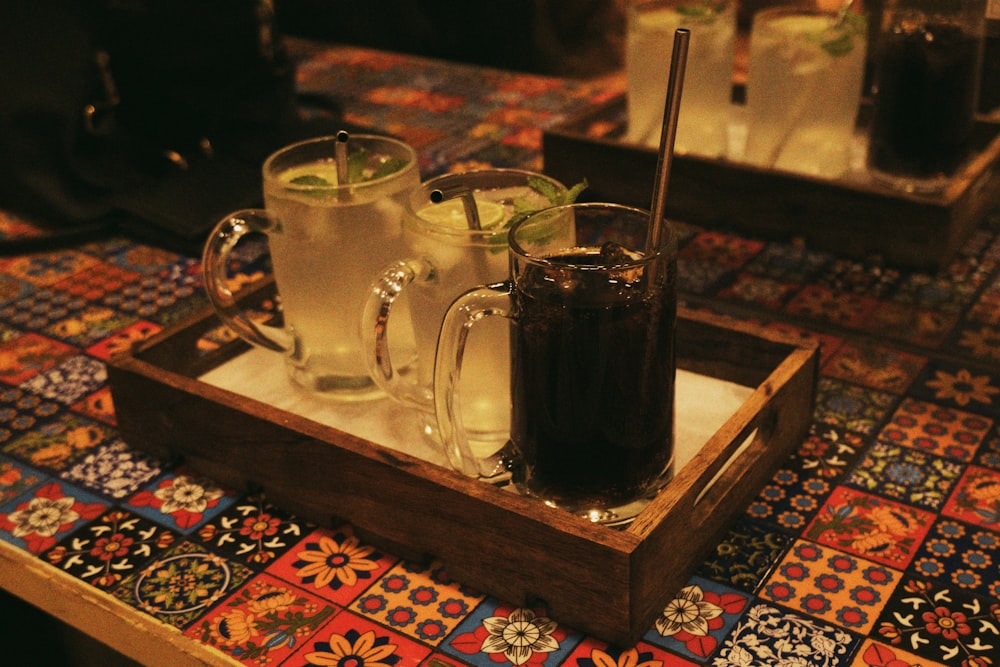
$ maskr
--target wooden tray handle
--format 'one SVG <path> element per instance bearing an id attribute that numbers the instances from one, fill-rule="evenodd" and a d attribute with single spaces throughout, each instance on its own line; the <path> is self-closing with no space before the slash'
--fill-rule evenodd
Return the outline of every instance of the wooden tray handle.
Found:
<path id="1" fill-rule="evenodd" d="M 690 517 L 691 528 L 702 526 L 708 522 L 716 523 L 718 519 L 717 509 L 723 504 L 744 503 L 749 499 L 740 497 L 748 494 L 748 489 L 756 492 L 773 472 L 775 457 L 769 446 L 776 431 L 779 419 L 776 410 L 772 408 L 760 413 L 746 425 L 714 462 L 706 467 L 701 476 L 703 482 L 693 499 Z"/>

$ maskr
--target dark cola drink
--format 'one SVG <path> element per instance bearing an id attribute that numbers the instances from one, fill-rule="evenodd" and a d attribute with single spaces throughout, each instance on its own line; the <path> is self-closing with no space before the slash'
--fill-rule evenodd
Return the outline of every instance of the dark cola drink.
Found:
<path id="1" fill-rule="evenodd" d="M 922 185 L 934 186 L 955 173 L 970 155 L 974 125 L 982 38 L 955 24 L 926 22 L 901 23 L 894 30 L 881 35 L 877 61 L 875 110 L 870 133 L 869 164 L 875 175 L 906 189 L 920 190 Z"/>
<path id="2" fill-rule="evenodd" d="M 522 457 L 524 469 L 514 473 L 528 492 L 560 505 L 606 507 L 635 498 L 669 473 L 673 455 L 674 332 L 676 314 L 673 268 L 664 261 L 662 266 L 587 271 L 584 267 L 617 263 L 607 250 L 595 248 L 555 257 L 559 263 L 575 267 L 566 270 L 540 265 L 525 265 L 514 287 L 514 307 L 518 321 L 511 331 L 513 413 L 511 439 Z"/>

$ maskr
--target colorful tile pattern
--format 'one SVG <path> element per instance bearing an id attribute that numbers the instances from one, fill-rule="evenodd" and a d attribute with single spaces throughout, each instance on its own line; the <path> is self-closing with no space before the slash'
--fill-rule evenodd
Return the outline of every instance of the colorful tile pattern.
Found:
<path id="1" fill-rule="evenodd" d="M 463 667 L 509 665 L 540 667 L 952 667 L 1000 665 L 1000 282 L 1000 215 L 987 217 L 950 264 L 934 274 L 845 258 L 797 244 L 769 241 L 679 222 L 679 287 L 684 303 L 795 338 L 821 341 L 821 362 L 813 422 L 797 452 L 783 462 L 634 647 L 610 646 L 560 623 L 543 608 L 519 607 L 453 581 L 439 562 L 413 563 L 363 541 L 350 525 L 313 526 L 270 504 L 264 495 L 224 487 L 184 467 L 136 451 L 120 438 L 104 366 L 113 355 L 206 307 L 198 259 L 111 236 L 75 247 L 0 257 L 0 540 L 38 562 L 230 656 L 235 664 Z M 346 119 L 399 135 L 417 148 L 423 176 L 488 166 L 542 168 L 542 129 L 620 92 L 621 81 L 563 81 L 345 47 L 300 52 L 299 87 L 343 101 Z M 269 272 L 266 246 L 243 243 L 233 255 L 233 286 L 255 282 Z M 45 233 L 32 222 L 0 212 L 0 241 Z M 234 335 L 221 327 L 200 342 L 206 353 Z M 252 317 L 267 319 L 278 305 L 270 302 Z"/>

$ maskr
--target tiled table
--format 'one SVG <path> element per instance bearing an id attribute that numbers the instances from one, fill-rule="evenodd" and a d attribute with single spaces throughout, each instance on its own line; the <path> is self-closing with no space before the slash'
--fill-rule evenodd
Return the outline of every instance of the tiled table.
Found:
<path id="1" fill-rule="evenodd" d="M 114 237 L 51 252 L 0 258 L 0 585 L 133 657 L 160 665 L 238 661 L 246 664 L 403 665 L 724 666 L 981 667 L 1000 661 L 1000 220 L 996 215 L 977 231 L 955 261 L 938 275 L 910 272 L 684 225 L 679 272 L 686 304 L 822 340 L 822 364 L 812 430 L 636 647 L 611 647 L 546 617 L 545 609 L 518 608 L 451 580 L 440 566 L 413 564 L 358 540 L 350 526 L 308 525 L 253 494 L 238 492 L 135 451 L 119 438 L 104 369 L 110 355 L 206 306 L 197 260 Z M 343 103 L 348 120 L 397 134 L 419 149 L 423 174 L 488 165 L 541 167 L 541 129 L 621 90 L 615 81 L 583 83 L 512 74 L 347 48 L 312 52 L 298 70 L 302 90 L 331 94 Z M 0 228 L 6 238 L 31 232 L 30 222 L 4 216 Z"/>

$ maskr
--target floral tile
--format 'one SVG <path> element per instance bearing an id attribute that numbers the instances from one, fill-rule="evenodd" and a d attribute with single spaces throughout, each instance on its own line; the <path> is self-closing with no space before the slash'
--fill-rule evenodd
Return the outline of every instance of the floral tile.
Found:
<path id="1" fill-rule="evenodd" d="M 644 642 L 640 642 L 626 649 L 616 647 L 591 637 L 586 637 L 573 650 L 562 663 L 562 667 L 697 667 L 697 663 L 668 652 L 657 646 Z"/>
<path id="2" fill-rule="evenodd" d="M 86 300 L 60 291 L 47 288 L 39 288 L 19 300 L 8 303 L 0 308 L 0 319 L 7 323 L 19 328 L 40 331 L 52 324 L 76 313 L 87 305 Z"/>
<path id="3" fill-rule="evenodd" d="M 85 417 L 66 412 L 59 415 L 51 421 L 46 422 L 3 446 L 3 451 L 34 466 L 56 472 L 65 471 L 92 453 L 102 444 L 116 438 L 116 432 L 108 425 L 97 423 Z"/>
<path id="4" fill-rule="evenodd" d="M 877 308 L 873 310 L 862 324 L 860 329 L 874 335 L 908 343 L 931 349 L 937 349 L 946 341 L 958 322 L 959 316 L 956 312 L 948 312 L 890 301 L 882 301 Z"/>
<path id="5" fill-rule="evenodd" d="M 264 569 L 298 542 L 309 527 L 288 513 L 271 505 L 259 494 L 242 497 L 197 530 L 197 535 L 211 550 L 255 569 Z"/>
<path id="6" fill-rule="evenodd" d="M 357 538 L 348 524 L 336 529 L 316 528 L 290 548 L 267 568 L 268 572 L 339 605 L 346 607 L 367 589 L 396 562 L 396 558 L 385 554 Z"/>
<path id="7" fill-rule="evenodd" d="M 27 493 L 9 502 L 0 508 L 0 538 L 32 553 L 38 554 L 53 546 L 63 537 L 84 523 L 97 517 L 107 508 L 107 504 L 96 497 L 59 481 L 51 481 L 30 489 Z"/>
<path id="8" fill-rule="evenodd" d="M 975 302 L 966 313 L 966 317 L 971 320 L 995 326 L 1000 326 L 1000 276 L 998 276 L 990 286 L 981 293 Z"/>
<path id="9" fill-rule="evenodd" d="M 109 258 L 114 265 L 133 272 L 145 275 L 154 274 L 168 267 L 180 259 L 180 255 L 160 248 L 129 243 L 117 248 Z"/>
<path id="10" fill-rule="evenodd" d="M 793 456 L 779 469 L 748 506 L 746 515 L 757 520 L 768 522 L 784 530 L 797 532 L 804 528 L 819 509 L 832 487 L 831 482 L 820 477 L 814 477 L 808 469 L 804 468 L 801 460 Z"/>
<path id="11" fill-rule="evenodd" d="M 31 332 L 0 342 L 0 381 L 13 385 L 17 385 L 40 373 L 48 370 L 77 354 L 77 348 L 41 335 Z"/>
<path id="12" fill-rule="evenodd" d="M 187 312 L 196 305 L 200 305 L 206 301 L 201 289 L 200 261 L 193 259 L 184 259 L 169 264 L 133 283 L 118 292 L 106 296 L 101 303 L 119 310 L 164 325 L 175 319 L 172 313 L 179 309 Z"/>
<path id="13" fill-rule="evenodd" d="M 234 592 L 252 575 L 252 571 L 236 563 L 227 562 L 224 558 L 207 552 L 198 545 L 182 541 L 160 554 L 143 566 L 141 570 L 125 577 L 121 584 L 111 591 L 112 595 L 129 605 L 154 617 L 161 622 L 182 629 L 194 623 L 218 603 Z"/>
<path id="14" fill-rule="evenodd" d="M 804 342 L 819 342 L 820 366 L 845 342 L 843 338 L 832 334 L 812 331 L 783 322 L 769 322 L 762 325 L 766 330 L 777 332 L 796 340 L 800 340 Z"/>
<path id="15" fill-rule="evenodd" d="M 946 275 L 932 275 L 925 273 L 910 273 L 901 282 L 899 288 L 893 297 L 896 302 L 937 309 L 946 312 L 958 312 L 969 303 L 978 286 Z"/>
<path id="16" fill-rule="evenodd" d="M 969 466 L 941 514 L 995 530 L 1000 529 L 1000 472 L 976 466 Z"/>
<path id="17" fill-rule="evenodd" d="M 96 390 L 104 385 L 107 379 L 106 368 L 103 362 L 84 355 L 79 355 L 68 358 L 55 367 L 45 370 L 23 382 L 20 386 L 45 397 L 67 405 L 75 402 L 83 396 Z"/>
<path id="18" fill-rule="evenodd" d="M 822 509 L 803 533 L 803 537 L 854 555 L 901 570 L 905 569 L 913 557 L 916 548 L 926 534 L 934 517 L 933 513 L 841 486 L 834 490 Z"/>
<path id="19" fill-rule="evenodd" d="M 820 377 L 817 384 L 817 393 L 814 411 L 816 421 L 827 426 L 852 431 L 864 435 L 873 434 L 878 426 L 889 412 L 898 399 L 892 394 L 864 388 L 832 378 Z"/>
<path id="20" fill-rule="evenodd" d="M 711 656 L 750 603 L 751 596 L 706 579 L 695 577 L 666 605 L 650 630 L 643 637 L 646 642 L 668 649 L 700 663 L 704 662 Z"/>
<path id="21" fill-rule="evenodd" d="M 74 275 L 97 264 L 98 260 L 82 252 L 74 250 L 65 250 L 57 252 L 39 253 L 19 256 L 3 260 L 0 264 L 4 273 L 11 275 L 38 286 L 45 286 L 52 285 L 69 276 Z"/>
<path id="22" fill-rule="evenodd" d="M 762 589 L 761 597 L 863 635 L 868 633 L 900 577 L 900 573 L 890 568 L 806 541 L 798 541 L 773 572 Z"/>
<path id="23" fill-rule="evenodd" d="M 456 629 L 438 649 L 476 667 L 494 667 L 499 662 L 508 662 L 514 665 L 551 666 L 560 665 L 581 640 L 583 636 L 559 624 L 546 616 L 544 610 L 510 606 L 490 598 L 486 600 L 464 619 Z"/>
<path id="24" fill-rule="evenodd" d="M 864 439 L 855 433 L 821 425 L 811 429 L 795 455 L 800 459 L 802 469 L 810 471 L 815 477 L 832 482 L 844 476 L 858 458 L 865 445 Z"/>
<path id="25" fill-rule="evenodd" d="M 746 239 L 716 231 L 703 231 L 690 240 L 680 252 L 680 256 L 690 260 L 695 260 L 732 270 L 738 269 L 743 266 L 766 246 L 763 242 Z"/>
<path id="26" fill-rule="evenodd" d="M 435 647 L 480 603 L 484 596 L 457 584 L 449 579 L 440 564 L 432 563 L 427 569 L 408 562 L 400 562 L 384 574 L 351 605 L 352 610 Z"/>
<path id="27" fill-rule="evenodd" d="M 37 289 L 33 284 L 27 282 L 8 275 L 0 275 L 0 304 L 6 305 L 10 303 L 27 297 Z"/>
<path id="28" fill-rule="evenodd" d="M 911 565 L 911 570 L 922 578 L 934 580 L 944 585 L 968 590 L 973 593 L 1000 600 L 1000 581 L 996 576 L 1000 562 L 1000 534 L 981 527 L 943 518 L 936 522 L 919 548 Z"/>
<path id="29" fill-rule="evenodd" d="M 678 289 L 682 292 L 694 294 L 709 294 L 714 292 L 714 286 L 729 272 L 725 267 L 707 262 L 679 257 L 677 262 L 678 268 Z"/>
<path id="30" fill-rule="evenodd" d="M 48 476 L 13 459 L 0 455 L 0 506 L 12 499 L 24 494 L 30 489 L 49 480 Z"/>
<path id="31" fill-rule="evenodd" d="M 819 285 L 813 284 L 805 287 L 791 299 L 784 310 L 791 314 L 810 318 L 820 322 L 832 323 L 855 329 L 868 320 L 878 305 L 877 300 L 866 295 L 846 293 Z"/>
<path id="32" fill-rule="evenodd" d="M 134 572 L 151 559 L 173 545 L 178 539 L 174 533 L 136 515 L 120 510 L 110 510 L 42 554 L 42 558 L 54 566 L 102 590 L 109 590 L 120 584 L 126 576 Z"/>
<path id="33" fill-rule="evenodd" d="M 892 415 L 889 421 L 878 435 L 879 441 L 909 447 L 962 462 L 970 461 L 993 424 L 993 420 L 968 412 L 944 407 L 913 399 L 905 399 Z"/>
<path id="34" fill-rule="evenodd" d="M 789 283 L 805 283 L 812 279 L 832 259 L 830 254 L 812 251 L 801 246 L 786 244 L 771 243 L 745 265 L 745 270 L 759 275 L 769 277 Z"/>
<path id="35" fill-rule="evenodd" d="M 1000 362 L 1000 326 L 975 323 L 971 323 L 966 327 L 961 329 L 955 339 L 955 345 L 973 358 L 988 363 L 996 364 Z"/>
<path id="36" fill-rule="evenodd" d="M 879 262 L 859 261 L 842 257 L 836 257 L 823 267 L 823 271 L 814 279 L 816 283 L 844 293 L 853 294 L 868 294 L 883 297 L 894 293 L 898 289 L 902 276 L 900 272 Z"/>
<path id="37" fill-rule="evenodd" d="M 755 591 L 791 541 L 791 536 L 762 524 L 747 520 L 742 520 L 730 526 L 725 535 L 698 567 L 697 574 L 703 577 L 748 593 Z"/>
<path id="38" fill-rule="evenodd" d="M 116 354 L 129 351 L 135 344 L 150 337 L 162 330 L 161 326 L 155 323 L 143 320 L 138 320 L 129 325 L 117 328 L 107 337 L 86 349 L 87 353 L 106 362 Z"/>
<path id="39" fill-rule="evenodd" d="M 37 428 L 41 425 L 51 420 L 61 409 L 58 403 L 46 400 L 37 395 L 19 388 L 0 388 L 0 446 L 21 434 Z"/>
<path id="40" fill-rule="evenodd" d="M 963 466 L 956 462 L 899 445 L 894 445 L 883 442 L 875 442 L 866 450 L 845 481 L 847 485 L 930 510 L 940 509 L 952 488 L 962 474 Z"/>
<path id="41" fill-rule="evenodd" d="M 943 663 L 929 662 L 925 659 L 897 647 L 893 647 L 869 639 L 864 642 L 849 667 L 944 667 Z"/>
<path id="42" fill-rule="evenodd" d="M 947 363 L 934 363 L 921 374 L 910 393 L 914 397 L 948 407 L 995 417 L 1000 415 L 1000 375 L 991 374 L 968 367 Z"/>
<path id="43" fill-rule="evenodd" d="M 822 371 L 823 375 L 860 384 L 873 389 L 900 394 L 906 390 L 926 362 L 924 357 L 906 353 L 880 346 L 860 344 L 849 340 L 824 364 Z"/>
<path id="44" fill-rule="evenodd" d="M 300 648 L 283 665 L 302 665 L 378 667 L 401 667 L 420 664 L 430 656 L 431 649 L 389 629 L 357 616 L 348 611 L 342 611 L 301 644 Z"/>
<path id="45" fill-rule="evenodd" d="M 1000 471 L 1000 426 L 995 424 L 993 430 L 980 447 L 974 462 L 978 465 Z"/>
<path id="46" fill-rule="evenodd" d="M 112 426 L 117 426 L 117 422 L 110 387 L 104 386 L 96 391 L 81 398 L 70 406 L 71 410 L 75 412 Z"/>
<path id="47" fill-rule="evenodd" d="M 84 299 L 91 302 L 100 300 L 105 294 L 117 292 L 126 285 L 139 279 L 141 275 L 134 271 L 105 262 L 99 262 L 90 266 L 87 271 L 61 281 L 53 285 L 55 289 Z"/>
<path id="48" fill-rule="evenodd" d="M 220 513 L 236 501 L 237 494 L 218 485 L 214 482 L 183 469 L 163 475 L 160 479 L 127 499 L 123 505 L 129 509 L 185 534 L 191 533 L 201 525 Z"/>
<path id="49" fill-rule="evenodd" d="M 983 599 L 954 588 L 929 583 L 921 579 L 907 577 L 888 602 L 872 635 L 892 647 L 900 647 L 921 657 L 954 667 L 984 667 L 991 664 L 1000 643 L 1000 604 L 994 599 Z"/>
<path id="50" fill-rule="evenodd" d="M 321 626 L 341 610 L 285 582 L 265 574 L 259 574 L 187 629 L 184 634 L 216 648 L 233 658 L 248 665 L 276 664 L 283 661 L 311 638 Z"/>
<path id="51" fill-rule="evenodd" d="M 53 321 L 42 329 L 43 332 L 59 340 L 81 347 L 87 347 L 129 326 L 137 320 L 135 315 L 121 313 L 111 308 L 95 304 L 91 304 L 58 320 Z"/>
<path id="52" fill-rule="evenodd" d="M 835 626 L 828 625 L 818 620 L 784 612 L 767 604 L 756 604 L 751 608 L 724 642 L 721 649 L 712 663 L 713 667 L 735 667 L 789 665 L 817 667 L 842 667 L 847 666 L 858 642 L 855 636 Z"/>
<path id="53" fill-rule="evenodd" d="M 718 292 L 717 296 L 721 298 L 752 303 L 771 310 L 779 310 L 791 297 L 799 287 L 796 283 L 784 283 L 769 277 L 758 276 L 751 273 L 744 272 L 739 274 L 731 284 Z"/>
<path id="54" fill-rule="evenodd" d="M 113 500 L 119 501 L 134 493 L 142 486 L 157 476 L 162 472 L 160 461 L 131 448 L 119 438 L 99 446 L 60 474 L 61 478 L 83 488 Z"/>

